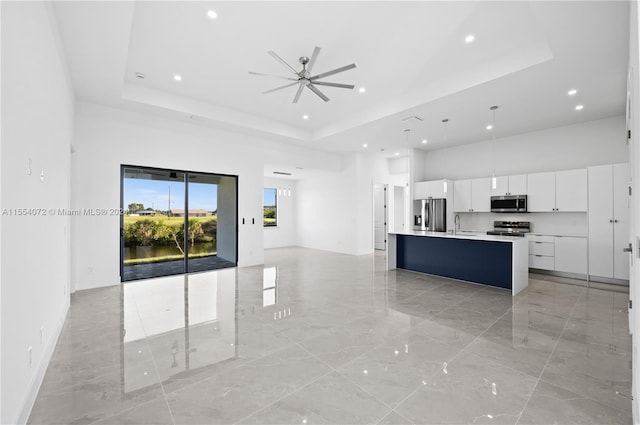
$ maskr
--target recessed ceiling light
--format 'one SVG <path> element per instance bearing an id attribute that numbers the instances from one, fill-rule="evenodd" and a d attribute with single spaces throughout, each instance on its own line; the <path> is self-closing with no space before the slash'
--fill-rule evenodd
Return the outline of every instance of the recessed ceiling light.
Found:
<path id="1" fill-rule="evenodd" d="M 578 111 L 583 109 L 585 107 L 582 105 L 577 105 L 575 108 L 575 110 L 579 110 Z"/>
<path id="2" fill-rule="evenodd" d="M 465 42 L 467 43 L 471 43 L 475 40 L 475 36 L 472 34 L 470 34 L 465 37 Z"/>
<path id="3" fill-rule="evenodd" d="M 428 140 L 427 139 L 423 139 L 422 142 L 422 144 L 424 144 L 428 143 Z"/>
<path id="4" fill-rule="evenodd" d="M 175 76 L 174 74 L 174 80 L 179 81 L 183 80 L 182 79 L 181 75 L 176 74 Z"/>
<path id="5" fill-rule="evenodd" d="M 396 152 L 395 155 L 398 156 L 399 156 L 399 152 Z"/>
<path id="6" fill-rule="evenodd" d="M 137 78 L 144 79 L 145 77 L 145 75 L 144 74 L 140 72 L 136 72 L 135 75 Z"/>
<path id="7" fill-rule="evenodd" d="M 309 116 L 308 115 L 303 115 L 302 117 L 304 120 L 308 120 L 309 118 Z"/>
<path id="8" fill-rule="evenodd" d="M 572 89 L 570 90 L 569 90 L 567 94 L 570 96 L 572 96 L 576 94 L 577 94 L 577 90 L 576 89 Z"/>
<path id="9" fill-rule="evenodd" d="M 362 145 L 365 149 L 366 148 L 368 147 L 368 143 L 367 145 L 366 143 Z"/>
<path id="10" fill-rule="evenodd" d="M 486 126 L 486 130 L 492 130 L 493 128 L 494 127 L 490 124 Z"/>
<path id="11" fill-rule="evenodd" d="M 210 9 L 207 13 L 207 16 L 212 19 L 216 19 L 218 15 L 217 14 L 215 11 L 211 10 Z"/>
<path id="12" fill-rule="evenodd" d="M 357 90 L 361 93 L 365 93 L 366 92 L 366 88 L 365 87 L 361 87 Z"/>

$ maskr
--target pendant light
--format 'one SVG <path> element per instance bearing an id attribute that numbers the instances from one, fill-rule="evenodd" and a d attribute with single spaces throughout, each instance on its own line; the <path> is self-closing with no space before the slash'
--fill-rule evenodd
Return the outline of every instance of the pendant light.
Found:
<path id="1" fill-rule="evenodd" d="M 449 120 L 450 119 L 446 118 L 442 120 L 443 126 L 443 144 L 444 146 L 443 150 L 443 154 L 447 154 L 446 153 L 447 144 L 446 146 L 447 137 L 446 132 L 447 124 Z M 443 178 L 443 188 L 445 194 L 448 190 L 446 178 Z"/>
<path id="2" fill-rule="evenodd" d="M 498 108 L 498 106 L 491 106 L 490 109 L 492 112 L 492 126 L 493 150 L 493 162 L 492 185 L 492 189 L 496 190 L 497 186 L 497 181 L 495 173 L 495 165 L 496 159 L 495 154 L 496 156 L 495 149 L 495 133 L 496 129 L 495 124 L 495 117 L 496 111 Z"/>

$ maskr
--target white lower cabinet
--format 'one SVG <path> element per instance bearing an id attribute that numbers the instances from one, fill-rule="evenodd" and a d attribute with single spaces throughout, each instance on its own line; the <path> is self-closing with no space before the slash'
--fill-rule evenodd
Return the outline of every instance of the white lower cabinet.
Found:
<path id="1" fill-rule="evenodd" d="M 587 238 L 583 237 L 575 237 L 544 235 L 533 234 L 526 236 L 529 243 L 529 267 L 537 269 L 587 275 Z"/>
<path id="2" fill-rule="evenodd" d="M 529 246 L 529 267 L 544 270 L 554 270 L 555 264 L 555 255 L 554 238 L 553 236 L 539 235 L 532 235 L 526 235 Z"/>
<path id="3" fill-rule="evenodd" d="M 579 237 L 555 237 L 555 271 L 587 275 L 587 238 Z"/>

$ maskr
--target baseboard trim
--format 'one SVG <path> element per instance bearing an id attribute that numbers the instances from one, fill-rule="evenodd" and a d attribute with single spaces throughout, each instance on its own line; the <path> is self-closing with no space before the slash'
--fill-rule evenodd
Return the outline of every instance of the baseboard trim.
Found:
<path id="1" fill-rule="evenodd" d="M 562 272 L 533 268 L 529 268 L 530 272 L 538 274 L 555 276 L 560 277 L 581 280 L 587 280 L 587 275 L 585 274 L 572 273 Z"/>
<path id="2" fill-rule="evenodd" d="M 69 307 L 68 302 L 65 307 L 64 312 L 58 322 L 54 331 L 54 336 L 49 339 L 37 368 L 37 371 L 32 380 L 27 393 L 24 399 L 20 413 L 15 423 L 21 425 L 27 423 L 48 367 L 58 342 L 66 317 Z"/>

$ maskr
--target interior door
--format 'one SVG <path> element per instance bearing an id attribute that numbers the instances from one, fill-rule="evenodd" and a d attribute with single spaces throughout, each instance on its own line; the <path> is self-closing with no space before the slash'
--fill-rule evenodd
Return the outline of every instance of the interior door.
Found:
<path id="1" fill-rule="evenodd" d="M 394 186 L 394 203 L 393 207 L 394 213 L 393 226 L 393 230 L 397 232 L 401 232 L 405 230 L 405 187 L 401 186 Z"/>
<path id="2" fill-rule="evenodd" d="M 380 250 L 386 250 L 387 225 L 387 185 L 374 185 L 374 244 L 375 249 Z"/>

